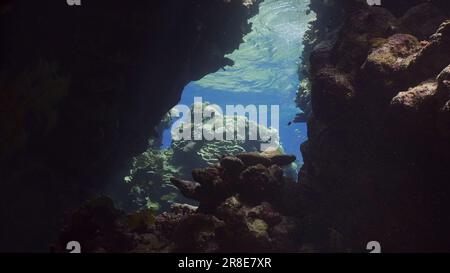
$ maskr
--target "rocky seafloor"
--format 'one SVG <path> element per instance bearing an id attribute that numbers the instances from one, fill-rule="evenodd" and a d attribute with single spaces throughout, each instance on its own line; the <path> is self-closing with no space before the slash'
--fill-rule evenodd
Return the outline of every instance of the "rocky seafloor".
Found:
<path id="1" fill-rule="evenodd" d="M 299 227 L 298 220 L 292 216 L 291 203 L 282 197 L 296 185 L 294 181 L 283 178 L 283 167 L 295 162 L 295 157 L 277 154 L 243 153 L 235 156 L 227 156 L 222 158 L 218 164 L 202 169 L 194 169 L 192 173 L 193 181 L 172 178 L 172 182 L 185 197 L 195 200 L 199 203 L 198 207 L 182 204 L 174 204 L 168 211 L 157 215 L 151 210 L 145 209 L 135 213 L 127 214 L 115 208 L 111 199 L 102 197 L 93 200 L 68 215 L 66 224 L 63 229 L 58 243 L 54 247 L 54 251 L 65 251 L 66 243 L 76 238 L 86 252 L 252 252 L 299 251 Z"/>

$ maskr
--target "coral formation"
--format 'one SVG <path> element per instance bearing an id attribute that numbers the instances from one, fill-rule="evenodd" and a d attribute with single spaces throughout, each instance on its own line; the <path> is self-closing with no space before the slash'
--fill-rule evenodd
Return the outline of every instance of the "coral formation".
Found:
<path id="1" fill-rule="evenodd" d="M 129 189 L 129 193 L 130 197 L 119 199 L 123 202 L 129 198 L 131 203 L 127 205 L 121 203 L 127 210 L 147 208 L 157 211 L 168 209 L 173 202 L 187 202 L 176 194 L 176 190 L 170 182 L 170 177 L 177 175 L 181 172 L 181 167 L 175 167 L 172 163 L 173 150 L 167 149 L 159 149 L 159 147 L 155 147 L 151 139 L 149 148 L 143 153 L 135 157 L 129 175 L 123 179 Z"/>
<path id="2" fill-rule="evenodd" d="M 294 174 L 296 167 L 292 158 L 281 156 L 282 148 L 278 141 L 277 132 L 253 121 L 244 116 L 224 116 L 217 111 L 217 107 L 208 103 L 203 103 L 202 107 L 213 111 L 214 115 L 210 118 L 204 117 L 201 130 L 207 134 L 222 133 L 223 139 L 230 132 L 234 133 L 235 128 L 240 124 L 244 125 L 246 135 L 242 139 L 226 140 L 172 140 L 171 147 L 160 149 L 157 139 L 151 139 L 147 151 L 134 158 L 129 175 L 125 177 L 126 190 L 130 192 L 130 197 L 120 197 L 114 198 L 121 202 L 121 207 L 131 210 L 135 209 L 148 208 L 158 211 L 165 211 L 174 203 L 188 203 L 192 205 L 198 204 L 179 196 L 178 191 L 170 182 L 171 177 L 175 176 L 189 180 L 192 168 L 207 167 L 217 164 L 222 157 L 247 152 L 256 152 L 260 150 L 262 144 L 267 142 L 257 139 L 253 140 L 249 139 L 250 128 L 255 128 L 260 135 L 274 136 L 274 145 L 279 147 L 266 153 L 271 153 L 272 162 L 268 159 L 263 165 L 267 167 L 271 164 L 275 164 L 285 166 L 284 170 L 291 170 Z M 193 132 L 195 124 L 180 123 L 178 127 L 171 128 L 176 132 L 182 130 Z M 169 128 L 171 118 L 165 118 L 160 128 Z M 242 160 L 246 162 L 251 159 L 242 154 Z M 127 204 L 126 199 L 131 199 L 131 204 Z M 193 105 L 190 112 L 193 113 L 195 105 Z M 193 173 L 198 176 L 198 172 Z"/>
<path id="3" fill-rule="evenodd" d="M 58 241 L 54 247 L 54 251 L 63 251 L 65 242 L 70 238 L 76 238 L 83 244 L 85 252 L 252 252 L 272 252 L 276 251 L 291 252 L 299 250 L 299 223 L 297 219 L 287 215 L 281 192 L 294 183 L 283 176 L 282 166 L 288 165 L 295 161 L 295 157 L 284 155 L 271 155 L 255 153 L 246 153 L 235 156 L 224 156 L 216 166 L 200 169 L 195 169 L 192 174 L 195 182 L 173 178 L 172 181 L 187 198 L 193 198 L 199 202 L 199 208 L 187 205 L 173 204 L 170 210 L 159 215 L 155 215 L 146 210 L 127 215 L 113 207 L 110 199 L 100 198 L 90 202 L 68 215 L 65 226 Z"/>
<path id="4" fill-rule="evenodd" d="M 212 105 L 208 103 L 203 103 L 201 107 L 205 111 L 211 112 L 211 117 L 203 117 L 202 124 L 195 124 L 193 116 L 190 123 L 185 121 L 179 124 L 178 128 L 171 128 L 175 131 L 186 131 L 192 133 L 191 140 L 181 139 L 182 140 L 175 139 L 172 144 L 172 149 L 174 152 L 175 161 L 181 161 L 180 165 L 185 166 L 190 169 L 200 166 L 205 166 L 217 163 L 219 158 L 223 155 L 231 155 L 244 152 L 253 152 L 260 151 L 263 144 L 271 142 L 273 148 L 282 151 L 278 133 L 275 129 L 271 129 L 248 118 L 237 114 L 225 115 L 230 113 L 221 113 L 217 105 Z M 197 128 L 203 137 L 199 140 L 195 139 L 194 133 Z M 211 140 L 206 138 L 206 136 L 220 136 Z M 194 115 L 195 103 L 191 108 L 191 114 Z M 270 138 L 263 141 L 262 136 Z M 190 162 L 185 162 L 188 157 Z M 228 136 L 232 136 L 230 140 Z"/>

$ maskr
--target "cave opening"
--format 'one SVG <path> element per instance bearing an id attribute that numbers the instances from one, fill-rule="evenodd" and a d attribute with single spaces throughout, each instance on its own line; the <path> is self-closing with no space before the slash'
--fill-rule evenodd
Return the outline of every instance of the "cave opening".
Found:
<path id="1" fill-rule="evenodd" d="M 265 130 L 276 133 L 278 141 L 275 149 L 283 153 L 295 155 L 298 160 L 285 170 L 286 175 L 295 180 L 303 161 L 299 147 L 307 138 L 306 124 L 293 122 L 296 115 L 301 111 L 296 104 L 295 98 L 300 84 L 299 71 L 303 46 L 302 41 L 310 21 L 314 19 L 314 14 L 308 12 L 309 0 L 266 0 L 260 4 L 259 11 L 251 20 L 252 29 L 244 38 L 239 48 L 224 57 L 231 60 L 229 65 L 223 67 L 217 71 L 187 85 L 182 92 L 179 104 L 194 110 L 198 98 L 202 101 L 202 107 L 214 106 L 226 120 L 228 113 L 222 113 L 230 106 L 255 106 L 256 110 L 267 105 L 266 124 L 260 122 L 262 113 L 258 113 L 257 125 L 259 134 Z M 217 162 L 220 156 L 246 152 L 261 151 L 261 141 L 250 141 L 248 137 L 243 141 L 229 140 L 219 140 L 209 141 L 192 139 L 179 141 L 174 141 L 174 132 L 180 129 L 174 126 L 185 118 L 176 107 L 166 115 L 157 129 L 158 136 L 150 139 L 147 151 L 135 157 L 129 174 L 124 180 L 128 184 L 133 201 L 133 208 L 148 208 L 158 211 L 166 211 L 173 202 L 193 204 L 191 200 L 182 197 L 170 182 L 170 178 L 175 177 L 191 179 L 191 169 L 206 167 Z M 239 114 L 232 118 L 242 119 L 248 130 L 252 121 L 250 113 Z M 273 114 L 276 108 L 278 116 Z"/>

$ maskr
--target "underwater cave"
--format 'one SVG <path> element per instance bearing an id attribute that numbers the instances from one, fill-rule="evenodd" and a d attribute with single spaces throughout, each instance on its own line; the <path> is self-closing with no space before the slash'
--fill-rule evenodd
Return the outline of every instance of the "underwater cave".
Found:
<path id="1" fill-rule="evenodd" d="M 81 246 L 81 252 L 225 253 L 422 252 L 448 252 L 450 248 L 450 167 L 450 6 L 448 0 L 407 0 L 385 1 L 347 0 L 154 0 L 38 1 L 8 0 L 0 4 L 0 252 L 71 252 L 70 246 Z"/>
<path id="2" fill-rule="evenodd" d="M 314 13 L 308 12 L 309 0 L 266 0 L 259 5 L 258 13 L 250 19 L 251 31 L 244 36 L 239 48 L 225 56 L 229 64 L 222 67 L 217 71 L 187 85 L 182 92 L 179 104 L 193 109 L 195 100 L 200 99 L 202 104 L 218 107 L 226 119 L 226 112 L 227 106 L 256 106 L 259 111 L 261 106 L 267 107 L 266 122 L 262 125 L 260 114 L 254 121 L 261 130 L 268 130 L 272 116 L 271 106 L 276 105 L 279 110 L 275 122 L 277 126 L 274 148 L 282 153 L 295 155 L 298 160 L 286 169 L 286 174 L 295 181 L 303 161 L 299 145 L 307 140 L 306 122 L 293 122 L 300 111 L 296 102 L 296 95 L 299 89 L 300 79 L 299 69 L 302 56 L 303 40 L 309 22 L 314 20 Z M 250 139 L 248 126 L 243 140 L 239 141 L 225 139 L 208 141 L 201 138 L 173 142 L 172 130 L 182 129 L 173 127 L 177 120 L 190 123 L 183 115 L 169 112 L 165 117 L 157 129 L 158 135 L 149 139 L 149 149 L 134 159 L 133 168 L 125 178 L 125 182 L 134 185 L 131 190 L 134 201 L 138 205 L 131 208 L 149 208 L 161 211 L 169 210 L 171 203 L 190 202 L 178 194 L 178 189 L 171 185 L 170 178 L 176 176 L 190 180 L 190 171 L 195 168 L 205 167 L 217 163 L 220 157 L 246 152 L 262 152 L 259 138 Z M 249 123 L 249 113 L 235 113 L 235 117 Z"/>

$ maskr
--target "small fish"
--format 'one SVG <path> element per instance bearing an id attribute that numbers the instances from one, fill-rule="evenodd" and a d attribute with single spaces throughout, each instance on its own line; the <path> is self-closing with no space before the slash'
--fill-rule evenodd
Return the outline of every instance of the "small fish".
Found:
<path id="1" fill-rule="evenodd" d="M 190 142 L 186 145 L 183 147 L 183 152 L 188 152 L 192 151 L 195 147 L 197 143 L 193 141 Z"/>

